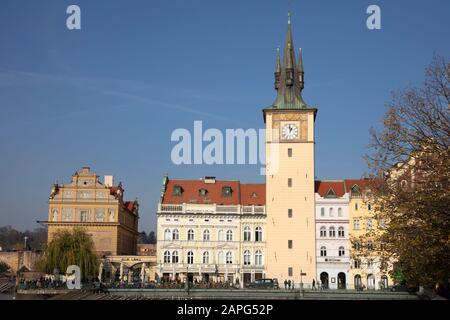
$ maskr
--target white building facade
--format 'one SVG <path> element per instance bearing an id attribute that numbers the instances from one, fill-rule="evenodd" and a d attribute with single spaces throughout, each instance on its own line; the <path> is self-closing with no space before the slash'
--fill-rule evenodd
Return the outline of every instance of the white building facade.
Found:
<path id="1" fill-rule="evenodd" d="M 315 195 L 316 205 L 316 258 L 317 256 L 316 286 L 320 286 L 325 289 L 345 289 L 349 287 L 350 252 L 349 225 L 349 193 L 345 191 L 344 181 L 316 181 L 316 191 Z"/>
<path id="2" fill-rule="evenodd" d="M 164 179 L 164 189 L 161 202 L 158 206 L 157 219 L 157 272 L 162 281 L 172 280 L 206 282 L 226 282 L 240 287 L 259 278 L 264 278 L 265 240 L 265 189 L 263 184 L 241 184 L 237 181 L 218 181 L 214 178 L 207 178 L 200 180 L 174 180 Z"/>

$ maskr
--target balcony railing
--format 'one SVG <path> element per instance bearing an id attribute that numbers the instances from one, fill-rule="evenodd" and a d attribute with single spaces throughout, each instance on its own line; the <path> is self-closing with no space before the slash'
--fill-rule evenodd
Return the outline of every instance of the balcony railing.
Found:
<path id="1" fill-rule="evenodd" d="M 224 205 L 218 205 L 214 204 L 204 205 L 194 205 L 185 203 L 185 204 L 174 205 L 172 204 L 158 204 L 158 213 L 164 214 L 167 213 L 171 214 L 175 213 L 184 214 L 235 214 L 258 215 L 265 215 L 265 206 L 260 206 Z"/>

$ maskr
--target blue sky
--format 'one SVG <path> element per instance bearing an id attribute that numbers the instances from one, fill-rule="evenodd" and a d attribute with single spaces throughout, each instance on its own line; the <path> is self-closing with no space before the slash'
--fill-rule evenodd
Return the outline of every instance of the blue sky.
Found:
<path id="1" fill-rule="evenodd" d="M 274 101 L 273 75 L 276 47 L 283 46 L 287 22 L 287 1 L 229 0 L 133 0 L 97 1 L 77 0 L 1 0 L 0 5 L 0 176 L 0 225 L 8 224 L 20 229 L 37 227 L 36 220 L 46 220 L 48 196 L 52 182 L 67 183 L 74 172 L 83 166 L 89 166 L 100 175 L 113 174 L 116 181 L 122 181 L 129 199 L 138 198 L 141 204 L 140 230 L 155 229 L 156 207 L 164 174 L 179 178 L 197 178 L 207 175 L 244 181 L 262 181 L 258 165 L 212 166 L 175 166 L 170 162 L 171 132 L 177 128 L 193 128 L 193 120 L 202 120 L 204 128 L 263 128 L 262 109 Z M 358 178 L 366 171 L 363 155 L 369 140 L 368 130 L 372 126 L 378 127 L 391 91 L 422 82 L 425 68 L 435 52 L 448 57 L 450 50 L 449 0 L 418 1 L 331 1 L 292 1 L 294 46 L 303 48 L 306 84 L 303 95 L 307 103 L 319 109 L 316 124 L 316 176 L 321 179 Z M 82 31 L 69 31 L 66 27 L 66 9 L 71 3 L 81 6 Z M 366 9 L 371 3 L 381 6 L 382 30 L 371 31 L 366 28 Z"/>

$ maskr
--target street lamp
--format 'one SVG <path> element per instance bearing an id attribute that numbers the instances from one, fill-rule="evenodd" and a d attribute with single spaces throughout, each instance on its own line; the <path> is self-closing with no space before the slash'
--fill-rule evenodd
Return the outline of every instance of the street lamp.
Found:
<path id="1" fill-rule="evenodd" d="M 24 251 L 27 251 L 27 243 L 28 237 L 26 236 L 24 236 Z"/>

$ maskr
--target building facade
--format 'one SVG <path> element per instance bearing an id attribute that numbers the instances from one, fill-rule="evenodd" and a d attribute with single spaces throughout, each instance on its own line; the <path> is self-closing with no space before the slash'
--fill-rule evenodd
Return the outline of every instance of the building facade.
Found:
<path id="1" fill-rule="evenodd" d="M 241 285 L 265 276 L 264 264 L 266 248 L 266 238 L 265 186 L 261 184 L 242 184 L 238 181 L 219 181 L 212 177 L 208 177 L 200 180 L 170 180 L 167 176 L 164 180 L 163 192 L 157 213 L 157 252 L 158 274 L 164 280 L 179 280 L 184 281 L 187 277 L 190 281 L 219 282 L 227 282 Z"/>
<path id="2" fill-rule="evenodd" d="M 76 227 L 82 227 L 92 236 L 95 251 L 99 256 L 122 255 L 135 255 L 137 251 L 137 245 L 139 210 L 139 205 L 137 201 L 123 201 L 124 190 L 121 184 L 114 186 L 112 176 L 106 176 L 104 183 L 100 182 L 98 176 L 88 167 L 84 167 L 73 175 L 70 183 L 63 185 L 57 184 L 53 185 L 49 199 L 48 220 L 44 222 L 48 225 L 48 242 L 52 240 L 56 232 L 63 230 L 71 230 Z"/>
<path id="3" fill-rule="evenodd" d="M 316 277 L 318 284 L 323 288 L 338 289 L 346 289 L 349 285 L 350 254 L 349 249 L 350 245 L 349 234 L 349 194 L 346 190 L 344 181 L 316 181 L 316 242 L 317 270 Z"/>
<path id="4" fill-rule="evenodd" d="M 371 233 L 376 233 L 383 232 L 385 226 L 383 221 L 377 221 L 374 216 L 374 212 L 372 206 L 374 200 L 370 198 L 370 193 L 367 189 L 367 180 L 346 180 L 346 187 L 349 191 L 350 196 L 349 211 L 349 220 L 351 246 L 350 249 L 351 258 L 350 275 L 350 288 L 355 289 L 363 289 L 365 288 L 370 290 L 387 288 L 388 286 L 393 284 L 389 274 L 382 268 L 380 256 L 380 251 L 384 249 L 384 243 L 376 243 L 370 236 Z M 388 269 L 393 267 L 389 264 Z"/>

